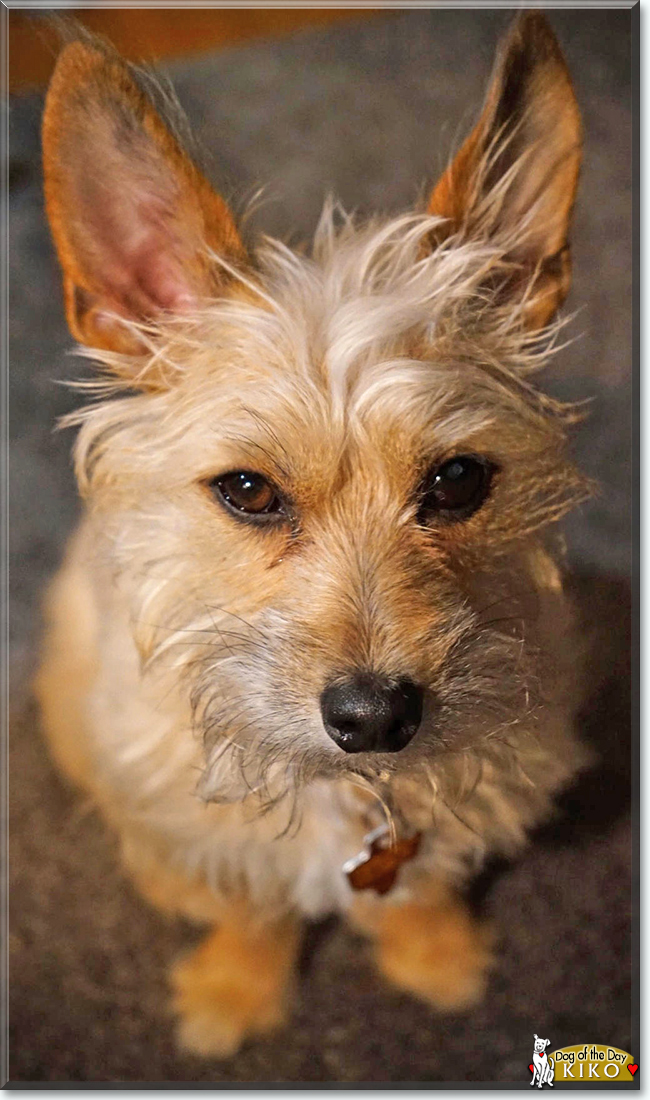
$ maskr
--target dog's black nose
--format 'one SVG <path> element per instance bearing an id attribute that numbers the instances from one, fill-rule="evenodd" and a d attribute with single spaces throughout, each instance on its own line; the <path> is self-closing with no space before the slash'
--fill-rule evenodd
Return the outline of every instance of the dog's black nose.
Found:
<path id="1" fill-rule="evenodd" d="M 422 715 L 423 690 L 410 680 L 403 680 L 393 687 L 388 686 L 376 677 L 366 674 L 360 674 L 348 681 L 330 685 L 323 691 L 320 702 L 322 716 L 327 732 L 344 751 L 354 753 L 365 751 L 382 752 L 398 752 L 412 739 L 420 724 Z"/>

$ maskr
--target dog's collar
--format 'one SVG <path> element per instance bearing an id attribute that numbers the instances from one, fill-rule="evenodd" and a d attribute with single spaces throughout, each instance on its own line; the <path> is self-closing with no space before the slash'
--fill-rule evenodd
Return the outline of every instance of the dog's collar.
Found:
<path id="1" fill-rule="evenodd" d="M 379 895 L 384 895 L 393 887 L 402 864 L 414 858 L 420 847 L 421 837 L 420 833 L 399 839 L 392 833 L 388 823 L 384 822 L 365 836 L 363 850 L 343 864 L 342 870 L 354 890 L 374 889 Z"/>

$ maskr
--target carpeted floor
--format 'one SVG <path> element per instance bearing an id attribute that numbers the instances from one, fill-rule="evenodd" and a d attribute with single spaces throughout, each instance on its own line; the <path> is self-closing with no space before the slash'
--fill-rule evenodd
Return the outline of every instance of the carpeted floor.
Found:
<path id="1" fill-rule="evenodd" d="M 337 925 L 311 930 L 292 1026 L 272 1040 L 251 1044 L 229 1062 L 202 1062 L 176 1053 L 165 1008 L 165 969 L 193 932 L 165 922 L 136 898 L 117 870 L 113 842 L 98 820 L 55 776 L 46 758 L 27 686 L 37 648 L 39 595 L 60 557 L 78 509 L 68 461 L 69 438 L 51 435 L 52 424 L 76 399 L 53 381 L 80 374 L 81 367 L 65 354 L 71 343 L 64 326 L 59 279 L 43 216 L 38 147 L 39 99 L 17 99 L 12 105 L 11 156 L 11 657 L 13 678 L 10 778 L 11 801 L 10 1072 L 12 1081 L 359 1082 L 527 1082 L 533 1032 L 550 1037 L 553 1046 L 589 1041 L 613 1044 L 638 1055 L 630 988 L 630 588 L 631 224 L 630 11 L 561 10 L 550 15 L 566 50 L 586 124 L 586 157 L 574 232 L 575 288 L 570 305 L 583 308 L 571 331 L 582 338 L 565 352 L 545 383 L 564 398 L 593 398 L 588 418 L 576 436 L 576 458 L 602 485 L 602 495 L 565 524 L 577 591 L 592 641 L 591 689 L 581 728 L 601 749 L 602 765 L 564 799 L 565 817 L 539 834 L 524 860 L 476 886 L 484 908 L 502 927 L 500 963 L 484 1005 L 466 1018 L 437 1018 L 425 1008 L 379 984 L 367 962 L 363 944 Z M 175 85 L 200 139 L 212 150 L 211 173 L 221 188 L 245 198 L 266 182 L 270 200 L 252 219 L 252 231 L 307 234 L 313 227 L 325 192 L 333 189 L 347 205 L 364 210 L 405 208 L 438 171 L 477 111 L 505 12 L 410 10 L 361 23 L 222 53 L 173 67 Z"/>

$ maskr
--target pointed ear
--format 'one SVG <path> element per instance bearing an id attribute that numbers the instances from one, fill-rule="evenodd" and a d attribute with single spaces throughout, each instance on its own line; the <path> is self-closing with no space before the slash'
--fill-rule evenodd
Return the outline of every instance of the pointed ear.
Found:
<path id="1" fill-rule="evenodd" d="M 534 330 L 548 324 L 566 296 L 570 283 L 571 271 L 568 233 L 581 161 L 582 129 L 577 104 L 564 58 L 546 17 L 538 11 L 521 12 L 500 47 L 480 120 L 430 195 L 428 210 L 449 220 L 440 230 L 443 237 L 452 233 L 503 241 L 505 254 L 517 273 L 507 286 L 510 294 L 529 290 L 524 316 L 526 326 Z"/>
<path id="2" fill-rule="evenodd" d="M 44 182 L 47 213 L 64 276 L 67 321 L 74 337 L 85 344 L 129 354 L 142 351 L 137 338 L 118 318 L 146 322 L 167 311 L 177 312 L 189 309 L 202 297 L 219 293 L 224 274 L 208 255 L 209 249 L 233 261 L 243 259 L 243 249 L 230 212 L 172 135 L 139 85 L 130 67 L 103 45 L 78 40 L 66 46 L 59 57 L 47 96 L 43 125 Z"/>

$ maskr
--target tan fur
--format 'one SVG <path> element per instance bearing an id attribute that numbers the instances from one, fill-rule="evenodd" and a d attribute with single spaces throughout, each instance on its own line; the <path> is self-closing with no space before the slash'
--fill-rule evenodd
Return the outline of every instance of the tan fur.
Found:
<path id="1" fill-rule="evenodd" d="M 177 963 L 172 974 L 174 993 L 173 1005 L 180 1018 L 179 1039 L 182 1046 L 199 1054 L 227 1056 L 236 1050 L 244 1038 L 273 1031 L 284 1022 L 290 985 L 299 941 L 296 923 L 290 920 L 268 926 L 252 923 L 246 909 L 234 907 L 217 928 L 189 957 Z"/>
<path id="2" fill-rule="evenodd" d="M 408 900 L 398 904 L 379 905 L 370 903 L 365 899 L 354 907 L 350 919 L 374 940 L 377 965 L 384 975 L 395 985 L 421 998 L 440 1011 L 464 1011 L 483 999 L 489 971 L 494 962 L 491 949 L 494 937 L 490 927 L 473 919 L 459 897 L 440 880 L 430 879 L 420 885 L 417 902 Z"/>
<path id="3" fill-rule="evenodd" d="M 50 746 L 58 767 L 72 782 L 91 790 L 95 769 L 88 753 L 88 742 L 82 733 L 88 722 L 84 702 L 92 690 L 97 673 L 96 633 L 97 627 L 84 573 L 73 566 L 61 570 L 49 588 L 44 609 L 46 629 L 40 667 L 34 687 L 41 704 L 43 726 L 48 733 Z M 72 543 L 68 554 L 72 559 L 74 552 Z"/>
<path id="4" fill-rule="evenodd" d="M 311 254 L 295 254 L 272 240 L 246 258 L 233 219 L 151 107 L 138 76 L 104 47 L 76 42 L 62 53 L 47 102 L 44 126 L 46 202 L 64 275 L 70 328 L 104 372 L 90 388 L 98 399 L 77 414 L 76 472 L 88 509 L 48 598 L 46 639 L 37 684 L 47 738 L 59 767 L 91 796 L 120 837 L 123 864 L 141 893 L 162 911 L 215 926 L 206 942 L 172 974 L 180 1041 L 194 1051 L 225 1054 L 284 1020 L 301 918 L 343 912 L 375 940 L 379 968 L 393 981 L 442 1009 L 466 1007 L 481 995 L 491 963 L 490 936 L 468 916 L 455 891 L 491 852 L 514 853 L 525 843 L 526 830 L 550 812 L 554 793 L 586 758 L 571 734 L 576 682 L 575 637 L 551 525 L 591 490 L 565 454 L 572 411 L 538 392 L 529 377 L 553 355 L 561 323 L 544 328 L 566 291 L 565 247 L 579 161 L 579 118 L 564 63 L 544 17 L 523 13 L 505 42 L 481 123 L 431 197 L 431 211 L 358 225 L 334 205 L 326 204 Z M 400 752 L 343 752 L 326 730 L 320 704 L 323 689 L 355 673 L 418 685 L 426 702 L 419 731 Z M 456 522 L 419 514 L 424 478 L 458 455 L 482 456 L 494 469 L 488 495 L 473 513 Z M 395 835 L 422 834 L 418 851 L 386 898 L 355 896 L 342 869 L 381 822 Z M 215 493 L 214 480 L 231 471 L 252 471 L 275 487 L 286 503 L 279 519 L 264 527 L 231 513 Z M 514 88 L 515 123 L 491 132 Z"/>
<path id="5" fill-rule="evenodd" d="M 435 187 L 429 199 L 428 211 L 446 218 L 443 229 L 436 234 L 438 241 L 453 232 L 473 233 L 477 220 L 487 219 L 502 229 L 506 223 L 518 222 L 519 229 L 509 253 L 526 271 L 523 280 L 518 272 L 514 279 L 524 285 L 534 276 L 526 311 L 526 325 L 537 330 L 549 322 L 568 294 L 571 278 L 568 227 L 577 189 L 581 157 L 582 135 L 580 117 L 565 60 L 543 14 L 530 10 L 519 16 L 501 46 L 481 117 L 454 160 Z M 511 178 L 500 194 L 493 188 L 496 171 L 505 177 L 508 171 Z M 517 96 L 517 113 L 506 114 L 502 105 Z M 525 159 L 516 165 L 523 149 Z"/>

